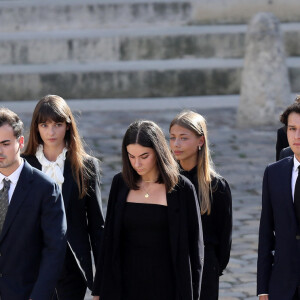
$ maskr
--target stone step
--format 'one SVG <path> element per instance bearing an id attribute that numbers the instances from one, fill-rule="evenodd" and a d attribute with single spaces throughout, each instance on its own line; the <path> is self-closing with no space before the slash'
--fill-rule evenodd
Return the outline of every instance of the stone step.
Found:
<path id="1" fill-rule="evenodd" d="M 199 23 L 204 24 L 247 24 L 254 15 L 260 12 L 271 12 L 282 22 L 298 22 L 300 18 L 299 0 L 225 0 L 195 0 L 193 8 L 193 19 Z"/>
<path id="2" fill-rule="evenodd" d="M 155 26 L 194 23 L 195 24 L 244 24 L 248 23 L 252 16 L 259 12 L 271 12 L 277 16 L 281 22 L 298 22 L 300 18 L 299 4 L 298 0 L 224 0 L 119 0 L 41 0 L 15 0 L 5 1 L 0 1 L 0 31 L 44 30 L 55 29 L 95 28 L 129 26 Z"/>
<path id="3" fill-rule="evenodd" d="M 240 96 L 238 95 L 214 95 L 212 96 L 201 96 L 179 97 L 149 98 L 134 98 L 112 99 L 66 99 L 66 100 L 72 111 L 76 113 L 78 112 L 82 113 L 89 112 L 104 112 L 123 111 L 125 112 L 129 107 L 131 111 L 161 111 L 173 109 L 183 110 L 184 109 L 205 109 L 228 108 L 237 108 Z M 7 101 L 1 101 L 1 107 L 7 107 L 18 114 L 25 113 L 32 113 L 37 103 L 37 100 Z"/>
<path id="4" fill-rule="evenodd" d="M 241 75 L 243 59 L 187 59 L 185 60 L 168 60 L 112 62 L 98 62 L 82 64 L 75 63 L 69 64 L 65 63 L 44 65 L 3 65 L 0 69 L 0 100 L 12 100 L 37 99 L 46 94 L 58 94 L 66 98 L 129 98 L 162 97 L 194 96 L 205 95 L 219 95 L 238 94 L 240 89 Z M 289 58 L 287 62 L 289 69 L 292 91 L 297 93 L 300 89 L 300 58 Z"/>
<path id="5" fill-rule="evenodd" d="M 21 1 L 0 1 L 0 32 L 23 31 L 38 31 L 64 29 L 95 28 L 133 26 L 156 26 L 180 24 L 184 24 L 191 21 L 192 6 L 191 1 L 185 0 L 83 0 L 23 0 Z"/>
<path id="6" fill-rule="evenodd" d="M 2 33 L 0 37 L 0 64 L 41 64 L 74 61 L 81 62 L 115 60 L 146 60 L 207 57 L 228 58 L 244 58 L 246 25 L 220 25 L 218 26 L 177 26 L 170 28 L 136 28 L 91 30 L 72 30 L 40 32 L 28 32 Z M 281 25 L 284 36 L 287 56 L 300 56 L 300 23 L 287 23 Z"/>

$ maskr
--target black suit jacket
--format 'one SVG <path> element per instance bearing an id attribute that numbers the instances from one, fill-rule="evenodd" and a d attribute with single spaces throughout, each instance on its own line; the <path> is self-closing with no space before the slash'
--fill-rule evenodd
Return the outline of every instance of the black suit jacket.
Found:
<path id="1" fill-rule="evenodd" d="M 287 138 L 287 129 L 285 125 L 277 130 L 277 134 L 276 149 L 276 161 L 280 160 L 279 159 L 280 153 L 282 149 L 287 147 L 289 146 Z"/>
<path id="2" fill-rule="evenodd" d="M 194 300 L 199 300 L 203 265 L 203 256 L 204 251 L 203 242 L 202 229 L 199 206 L 195 190 L 191 182 L 181 175 L 178 184 L 172 192 L 167 194 L 168 213 L 168 217 L 170 237 L 171 255 L 175 273 L 177 294 L 175 299 Z M 121 227 L 124 209 L 129 190 L 123 179 L 122 174 L 120 173 L 114 177 L 111 188 L 109 197 L 105 227 L 103 245 L 100 258 L 97 265 L 97 269 L 93 291 L 93 295 L 100 295 L 101 300 L 122 300 L 121 254 L 120 251 L 121 247 L 120 243 Z"/>
<path id="3" fill-rule="evenodd" d="M 218 263 L 218 272 L 220 276 L 228 264 L 230 257 L 232 239 L 232 200 L 230 188 L 226 180 L 223 177 L 213 178 L 212 184 L 211 199 L 211 211 L 210 215 L 206 214 L 201 215 L 205 248 L 212 247 L 214 248 Z M 192 169 L 193 170 L 187 171 L 182 170 L 181 174 L 187 177 L 194 185 L 197 191 L 198 187 L 197 166 Z"/>
<path id="4" fill-rule="evenodd" d="M 88 287 L 92 290 L 93 280 L 93 275 L 91 251 L 92 250 L 95 261 L 97 260 L 100 249 L 102 231 L 104 224 L 104 220 L 102 211 L 100 185 L 100 172 L 99 161 L 95 158 L 92 157 L 84 163 L 88 164 L 93 171 L 95 175 L 89 182 L 88 193 L 83 199 L 79 199 L 79 192 L 78 187 L 72 173 L 70 161 L 66 158 L 64 169 L 64 178 L 65 180 L 62 186 L 62 194 L 66 213 L 68 230 L 67 231 L 67 237 L 68 243 L 81 270 L 87 282 Z M 42 169 L 41 165 L 35 156 L 27 156 L 23 157 L 33 166 L 38 169 Z"/>
<path id="5" fill-rule="evenodd" d="M 289 156 L 293 156 L 294 154 L 291 148 L 289 147 L 287 147 L 283 149 L 280 151 L 279 161 L 280 160 Z"/>
<path id="6" fill-rule="evenodd" d="M 262 208 L 259 232 L 258 264 L 257 267 L 257 294 L 269 294 L 269 300 L 292 300 L 297 287 L 300 282 L 300 231 L 297 222 L 294 210 L 291 188 L 291 178 L 293 166 L 293 157 L 288 157 L 268 166 L 265 171 L 263 182 Z"/>
<path id="7" fill-rule="evenodd" d="M 62 264 L 66 246 L 66 223 L 64 209 L 60 190 L 58 186 L 41 172 L 32 167 L 25 161 L 10 203 L 0 238 L 0 292 L 2 300 L 26 300 L 30 299 L 37 300 L 50 300 L 59 275 Z"/>

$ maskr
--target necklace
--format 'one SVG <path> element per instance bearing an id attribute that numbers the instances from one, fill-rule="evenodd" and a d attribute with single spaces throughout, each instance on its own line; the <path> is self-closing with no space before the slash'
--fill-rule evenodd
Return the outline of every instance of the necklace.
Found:
<path id="1" fill-rule="evenodd" d="M 148 191 L 142 186 L 141 186 L 145 193 L 144 197 L 147 198 L 149 198 L 150 195 Z"/>
<path id="2" fill-rule="evenodd" d="M 153 180 L 142 180 L 141 183 L 140 187 L 144 190 L 145 194 L 144 196 L 145 198 L 149 198 L 150 196 L 149 190 L 146 189 L 142 183 L 156 183 L 157 181 L 157 179 Z"/>
<path id="3" fill-rule="evenodd" d="M 145 194 L 144 197 L 147 198 L 151 197 L 150 196 L 149 190 L 147 191 L 145 187 L 142 185 L 141 184 L 141 188 L 144 190 Z M 150 182 L 151 181 L 144 181 L 146 182 Z M 152 180 L 151 182 L 154 183 Z"/>
<path id="4" fill-rule="evenodd" d="M 157 182 L 157 179 L 153 180 L 142 180 L 146 183 L 153 183 Z"/>

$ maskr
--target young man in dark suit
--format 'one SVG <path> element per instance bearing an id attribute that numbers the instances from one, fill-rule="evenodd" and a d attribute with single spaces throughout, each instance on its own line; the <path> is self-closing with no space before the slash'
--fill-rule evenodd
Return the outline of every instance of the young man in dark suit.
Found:
<path id="1" fill-rule="evenodd" d="M 59 187 L 41 172 L 32 167 L 20 157 L 20 149 L 24 147 L 23 124 L 16 114 L 7 109 L 1 108 L 0 113 L 0 240 L 0 300 L 51 300 L 63 261 L 66 244 L 66 223 L 63 203 Z"/>
<path id="2" fill-rule="evenodd" d="M 263 182 L 262 207 L 259 234 L 258 261 L 257 268 L 257 291 L 260 300 L 300 300 L 300 176 L 298 181 L 298 168 L 300 164 L 300 103 L 294 103 L 288 107 L 281 116 L 281 122 L 287 126 L 287 133 L 288 141 L 294 155 L 283 159 L 268 166 L 265 171 Z"/>

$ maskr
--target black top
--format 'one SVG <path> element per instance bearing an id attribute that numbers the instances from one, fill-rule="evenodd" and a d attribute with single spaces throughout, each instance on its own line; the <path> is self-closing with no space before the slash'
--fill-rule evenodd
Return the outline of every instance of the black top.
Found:
<path id="1" fill-rule="evenodd" d="M 206 213 L 201 216 L 205 249 L 209 248 L 211 246 L 215 247 L 215 249 L 219 263 L 219 270 L 221 275 L 228 263 L 230 256 L 232 237 L 232 200 L 230 188 L 226 180 L 223 177 L 213 178 L 212 183 L 211 211 L 210 216 Z M 198 189 L 197 166 L 192 169 L 193 170 L 187 171 L 181 170 L 181 174 L 187 177 L 194 185 L 197 191 Z"/>
<path id="2" fill-rule="evenodd" d="M 123 293 L 122 300 L 167 300 L 174 299 L 174 282 L 170 248 L 170 242 L 167 215 L 167 206 L 153 204 L 135 203 L 126 203 L 123 220 L 122 237 L 121 247 L 122 259 Z"/>

